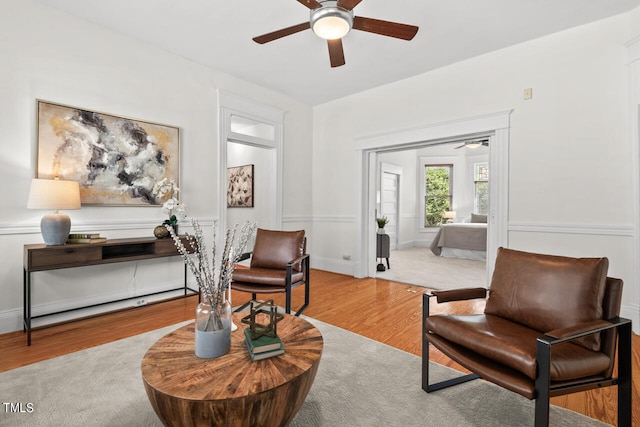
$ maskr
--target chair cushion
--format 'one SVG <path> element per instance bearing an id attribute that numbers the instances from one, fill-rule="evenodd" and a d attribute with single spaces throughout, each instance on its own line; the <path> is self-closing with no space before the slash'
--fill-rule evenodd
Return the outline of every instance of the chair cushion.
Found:
<path id="1" fill-rule="evenodd" d="M 498 316 L 478 314 L 476 315 L 437 315 L 428 317 L 425 321 L 427 329 L 437 336 L 493 361 L 520 372 L 532 380 L 536 379 L 536 340 L 542 333 Z M 581 346 L 571 343 L 562 343 L 553 347 L 550 374 L 552 381 L 562 381 L 600 374 L 609 367 L 610 360 L 608 356 L 600 352 L 587 350 Z M 431 340 L 429 333 L 426 338 Z"/>
<path id="2" fill-rule="evenodd" d="M 305 234 L 304 230 L 294 231 L 281 231 L 258 229 L 256 233 L 256 238 L 250 265 L 252 269 L 254 268 L 285 269 L 287 264 L 304 254 L 304 238 Z M 300 263 L 292 267 L 296 271 L 301 271 Z"/>
<path id="3" fill-rule="evenodd" d="M 602 319 L 602 308 L 608 265 L 608 258 L 575 258 L 538 254 L 499 248 L 485 310 L 485 314 L 498 316 L 518 323 L 537 331 L 547 332 L 589 321 Z M 600 334 L 595 334 L 574 341 L 589 350 L 598 351 L 600 346 Z"/>
<path id="4" fill-rule="evenodd" d="M 281 270 L 266 268 L 252 268 L 236 268 L 233 273 L 234 288 L 238 288 L 238 282 L 245 282 L 254 285 L 258 284 L 263 285 L 283 287 L 283 289 L 286 285 L 286 270 Z M 304 276 L 303 272 L 292 272 L 292 285 L 294 285 L 302 280 Z"/>

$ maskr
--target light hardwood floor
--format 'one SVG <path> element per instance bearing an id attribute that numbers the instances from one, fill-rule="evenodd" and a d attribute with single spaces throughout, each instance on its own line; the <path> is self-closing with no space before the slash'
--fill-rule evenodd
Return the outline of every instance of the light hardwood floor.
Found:
<path id="1" fill-rule="evenodd" d="M 311 317 L 420 356 L 421 352 L 421 338 L 422 294 L 425 288 L 377 279 L 356 279 L 352 277 L 318 270 L 312 270 L 311 303 L 304 314 Z M 153 304 L 133 309 L 35 331 L 32 336 L 32 346 L 26 346 L 26 336 L 21 331 L 0 335 L 0 372 L 26 365 L 170 325 L 193 318 L 197 297 L 191 297 L 158 304 Z M 617 419 L 616 402 L 617 391 L 615 387 L 611 387 L 551 399 L 553 404 L 564 407 L 614 425 Z M 432 306 L 432 312 L 467 313 L 483 311 L 483 303 L 466 301 Z M 633 335 L 633 400 L 635 409 L 640 398 L 640 337 Z M 458 369 L 462 369 L 445 356 L 433 350 L 432 361 Z M 301 305 L 303 298 L 303 289 L 294 289 L 293 308 Z M 249 295 L 235 292 L 231 295 L 235 305 L 248 299 Z M 633 424 L 640 427 L 640 412 L 634 411 Z M 277 304 L 284 305 L 284 296 L 274 295 Z M 420 381 L 421 372 L 416 372 L 416 381 Z"/>

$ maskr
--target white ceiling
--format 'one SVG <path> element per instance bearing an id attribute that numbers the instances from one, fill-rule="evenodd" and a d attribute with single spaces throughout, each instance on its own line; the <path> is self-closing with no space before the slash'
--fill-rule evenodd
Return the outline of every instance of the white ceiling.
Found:
<path id="1" fill-rule="evenodd" d="M 262 45 L 253 42 L 252 37 L 304 22 L 309 20 L 309 9 L 294 0 L 36 0 L 41 3 L 88 20 L 118 32 L 149 43 L 197 62 L 283 93 L 310 105 L 315 105 L 425 72 L 508 46 L 628 11 L 640 5 L 639 0 L 364 0 L 354 9 L 355 15 L 416 25 L 421 28 L 411 42 L 353 30 L 343 40 L 346 65 L 336 68 L 330 67 L 326 43 L 308 30 Z"/>

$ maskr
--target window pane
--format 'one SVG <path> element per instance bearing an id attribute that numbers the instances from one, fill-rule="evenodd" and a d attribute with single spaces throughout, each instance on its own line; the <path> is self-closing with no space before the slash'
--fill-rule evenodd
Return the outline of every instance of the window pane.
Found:
<path id="1" fill-rule="evenodd" d="M 425 227 L 439 226 L 444 222 L 444 212 L 451 210 L 452 200 L 452 165 L 427 165 L 425 168 L 425 184 L 426 188 L 425 195 Z"/>
<path id="2" fill-rule="evenodd" d="M 484 162 L 486 163 L 474 163 L 474 181 L 488 181 L 489 177 L 488 163 Z"/>
<path id="3" fill-rule="evenodd" d="M 479 181 L 475 183 L 475 193 L 474 212 L 480 214 L 488 214 L 489 202 L 488 185 L 488 181 Z"/>
<path id="4" fill-rule="evenodd" d="M 248 118 L 232 115 L 231 117 L 230 128 L 231 132 L 260 138 L 268 140 L 275 140 L 275 127 L 272 125 L 256 121 Z"/>

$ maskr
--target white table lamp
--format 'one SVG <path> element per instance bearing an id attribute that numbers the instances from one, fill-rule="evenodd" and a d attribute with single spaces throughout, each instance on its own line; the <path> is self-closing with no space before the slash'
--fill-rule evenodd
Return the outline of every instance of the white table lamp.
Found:
<path id="1" fill-rule="evenodd" d="M 57 211 L 61 209 L 67 210 L 76 209 L 80 209 L 81 205 L 80 199 L 79 184 L 75 181 L 71 181 L 55 179 L 32 179 L 27 206 L 28 209 L 44 209 L 53 210 L 54 212 L 43 216 L 40 223 L 42 236 L 45 244 L 49 246 L 56 245 L 63 245 L 67 241 L 71 226 L 71 222 L 69 216 Z"/>
<path id="2" fill-rule="evenodd" d="M 446 211 L 444 214 L 444 218 L 446 218 L 446 223 L 453 223 L 453 221 L 456 217 L 456 211 Z"/>

